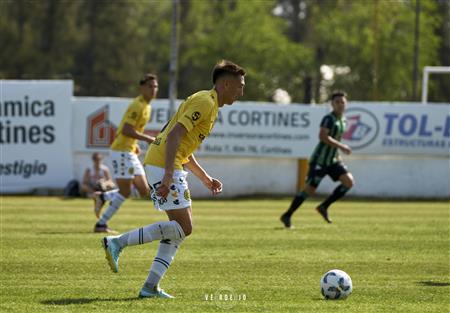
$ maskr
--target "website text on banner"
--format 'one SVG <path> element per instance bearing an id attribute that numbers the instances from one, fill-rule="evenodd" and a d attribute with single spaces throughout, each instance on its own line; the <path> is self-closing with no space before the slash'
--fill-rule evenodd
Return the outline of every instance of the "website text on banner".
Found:
<path id="1" fill-rule="evenodd" d="M 201 156 L 246 156 L 269 157 L 308 158 L 318 140 L 318 129 L 321 119 L 330 109 L 326 106 L 317 106 L 313 107 L 300 105 L 282 106 L 248 102 L 225 107 L 219 111 L 219 116 L 211 134 L 203 143 L 197 154 Z M 355 154 L 375 154 L 379 155 L 402 154 L 440 156 L 449 156 L 450 140 L 450 105 L 430 105 L 424 106 L 412 103 L 387 105 L 383 104 L 350 103 L 347 113 L 347 130 L 343 136 L 343 142 L 351 146 Z M 74 103 L 74 125 L 84 125 L 85 134 L 74 133 L 74 146 L 77 151 L 84 151 L 94 148 L 100 149 L 107 148 L 122 114 L 131 99 L 91 98 L 77 98 Z M 146 131 L 155 134 L 166 124 L 168 116 L 168 101 L 163 99 L 152 102 L 152 115 Z"/>
<path id="2" fill-rule="evenodd" d="M 317 123 L 326 111 L 326 107 L 313 107 L 296 105 L 288 107 L 280 107 L 275 105 L 248 102 L 240 103 L 221 109 L 211 134 L 202 144 L 197 154 L 201 156 L 252 156 L 300 158 L 307 158 L 314 147 L 317 139 Z M 107 148 L 123 113 L 131 100 L 105 98 L 101 99 L 89 98 L 77 98 L 74 103 L 74 125 L 85 125 L 86 136 L 82 137 L 78 134 L 74 134 L 74 146 L 78 151 L 91 148 Z M 146 131 L 154 135 L 166 124 L 169 114 L 167 100 L 154 100 L 152 104 L 151 118 Z M 146 146 L 141 146 L 145 150 Z"/>

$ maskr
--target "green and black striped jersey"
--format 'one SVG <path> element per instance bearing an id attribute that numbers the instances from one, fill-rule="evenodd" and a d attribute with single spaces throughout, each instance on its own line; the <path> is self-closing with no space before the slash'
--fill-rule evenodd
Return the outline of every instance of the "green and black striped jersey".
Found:
<path id="1" fill-rule="evenodd" d="M 317 145 L 310 159 L 310 163 L 317 164 L 323 166 L 329 166 L 337 162 L 338 162 L 338 155 L 339 157 L 338 149 L 324 143 L 321 140 Z M 329 129 L 329 135 L 336 140 L 340 141 L 346 127 L 346 121 L 344 115 L 340 118 L 337 117 L 334 112 L 332 112 L 323 117 L 320 126 Z"/>

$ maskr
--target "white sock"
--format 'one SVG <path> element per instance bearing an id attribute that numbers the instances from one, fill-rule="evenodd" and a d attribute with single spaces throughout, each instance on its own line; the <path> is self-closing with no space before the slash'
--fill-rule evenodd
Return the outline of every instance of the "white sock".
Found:
<path id="1" fill-rule="evenodd" d="M 116 193 L 115 193 L 113 198 L 109 206 L 98 221 L 99 224 L 104 225 L 107 223 L 120 207 L 126 199 L 124 196 L 123 196 L 118 192 Z"/>
<path id="2" fill-rule="evenodd" d="M 171 264 L 177 251 L 183 240 L 184 239 L 177 239 L 175 240 L 161 240 L 158 249 L 157 254 L 152 264 L 147 278 L 143 286 L 148 289 L 153 290 L 156 288 Z"/>
<path id="3" fill-rule="evenodd" d="M 114 197 L 115 194 L 119 192 L 118 188 L 113 190 L 107 191 L 103 193 L 103 199 L 106 201 L 111 201 Z"/>
<path id="4" fill-rule="evenodd" d="M 147 243 L 156 240 L 164 240 L 168 239 L 175 240 L 184 239 L 185 235 L 183 230 L 179 224 L 175 221 L 163 221 L 148 225 L 144 227 L 133 230 L 118 236 L 119 243 L 121 247 L 130 246 Z"/>

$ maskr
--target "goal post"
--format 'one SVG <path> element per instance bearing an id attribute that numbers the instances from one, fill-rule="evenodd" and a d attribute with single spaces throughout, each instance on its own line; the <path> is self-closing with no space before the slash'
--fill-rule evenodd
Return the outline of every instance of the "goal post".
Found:
<path id="1" fill-rule="evenodd" d="M 432 74 L 440 74 L 445 73 L 450 74 L 450 66 L 425 66 L 423 71 L 422 88 L 422 104 L 427 104 L 428 100 L 428 87 L 429 75 Z"/>

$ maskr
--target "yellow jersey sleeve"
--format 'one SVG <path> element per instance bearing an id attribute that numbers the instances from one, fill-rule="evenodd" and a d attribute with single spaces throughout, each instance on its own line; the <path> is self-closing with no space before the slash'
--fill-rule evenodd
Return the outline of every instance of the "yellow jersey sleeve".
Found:
<path id="1" fill-rule="evenodd" d="M 121 124 L 123 125 L 127 123 L 133 126 L 137 126 L 137 125 L 140 121 L 142 117 L 142 107 L 138 101 L 133 101 L 128 108 L 124 116 Z"/>
<path id="2" fill-rule="evenodd" d="M 188 99 L 189 103 L 184 111 L 180 115 L 177 120 L 177 122 L 182 124 L 186 128 L 187 132 L 192 131 L 194 127 L 195 127 L 201 123 L 205 120 L 211 118 L 211 106 L 205 105 L 204 100 L 200 97 L 192 99 Z"/>

